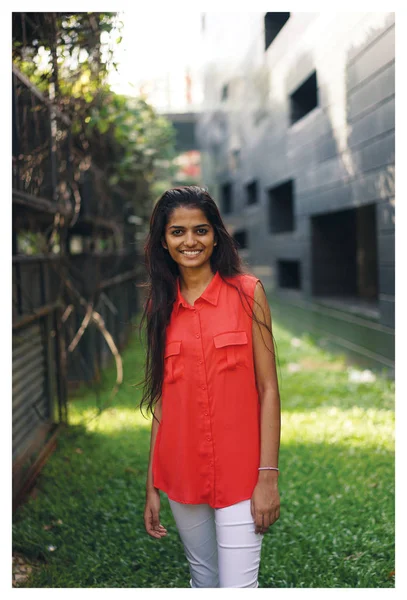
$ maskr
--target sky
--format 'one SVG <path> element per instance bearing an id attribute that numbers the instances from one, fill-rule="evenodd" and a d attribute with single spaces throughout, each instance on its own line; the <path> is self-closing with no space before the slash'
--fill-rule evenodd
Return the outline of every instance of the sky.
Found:
<path id="1" fill-rule="evenodd" d="M 191 94 L 193 103 L 198 105 L 201 100 L 200 77 L 201 53 L 201 12 L 197 11 L 190 12 L 182 11 L 142 13 L 138 10 L 129 8 L 119 14 L 124 24 L 121 32 L 122 40 L 115 50 L 115 59 L 118 64 L 118 72 L 112 72 L 109 78 L 109 82 L 115 92 L 130 95 L 139 95 L 141 85 L 143 90 L 149 96 L 149 100 L 159 108 L 175 110 L 186 105 L 186 73 L 188 69 L 191 77 Z"/>

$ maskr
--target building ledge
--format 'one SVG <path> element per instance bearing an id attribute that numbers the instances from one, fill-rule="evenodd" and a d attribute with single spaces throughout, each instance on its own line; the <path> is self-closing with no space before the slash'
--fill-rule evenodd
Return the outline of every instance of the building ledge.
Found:
<path id="1" fill-rule="evenodd" d="M 312 299 L 316 304 L 339 310 L 363 317 L 364 318 L 375 321 L 379 321 L 380 317 L 380 312 L 378 302 L 377 300 L 371 300 L 371 301 L 354 297 L 325 297 L 313 296 Z"/>

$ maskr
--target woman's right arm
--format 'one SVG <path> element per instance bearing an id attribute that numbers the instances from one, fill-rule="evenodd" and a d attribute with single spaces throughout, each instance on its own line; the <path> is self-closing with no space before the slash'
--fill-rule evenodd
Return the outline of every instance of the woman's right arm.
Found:
<path id="1" fill-rule="evenodd" d="M 167 531 L 160 523 L 159 517 L 160 507 L 160 497 L 158 488 L 154 487 L 153 482 L 152 465 L 155 445 L 159 424 L 155 418 L 153 418 L 152 423 L 150 441 L 150 449 L 148 469 L 146 485 L 146 498 L 144 514 L 144 521 L 146 530 L 149 535 L 158 539 L 166 535 Z M 161 421 L 162 412 L 161 402 L 161 395 L 155 406 L 155 415 L 160 423 Z"/>

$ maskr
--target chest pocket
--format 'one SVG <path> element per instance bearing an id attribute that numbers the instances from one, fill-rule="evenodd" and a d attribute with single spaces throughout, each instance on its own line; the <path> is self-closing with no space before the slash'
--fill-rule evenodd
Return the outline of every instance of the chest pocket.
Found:
<path id="1" fill-rule="evenodd" d="M 183 377 L 184 370 L 184 366 L 181 351 L 181 341 L 173 341 L 167 343 L 165 347 L 164 358 L 164 380 L 168 383 L 173 383 Z"/>
<path id="2" fill-rule="evenodd" d="M 233 370 L 240 366 L 245 366 L 248 362 L 247 354 L 248 348 L 248 339 L 246 331 L 235 331 L 218 334 L 214 338 L 214 344 L 217 350 L 218 358 L 218 368 L 219 372 L 227 370 Z"/>

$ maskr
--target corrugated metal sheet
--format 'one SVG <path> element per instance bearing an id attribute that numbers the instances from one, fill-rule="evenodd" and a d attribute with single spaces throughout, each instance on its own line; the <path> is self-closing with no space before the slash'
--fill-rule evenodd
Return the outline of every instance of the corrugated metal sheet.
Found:
<path id="1" fill-rule="evenodd" d="M 21 456 L 44 424 L 50 417 L 50 411 L 46 373 L 44 340 L 41 329 L 41 323 L 37 322 L 13 333 L 13 354 L 12 359 L 13 363 L 12 384 L 13 408 L 12 441 L 12 450 L 13 460 Z"/>

